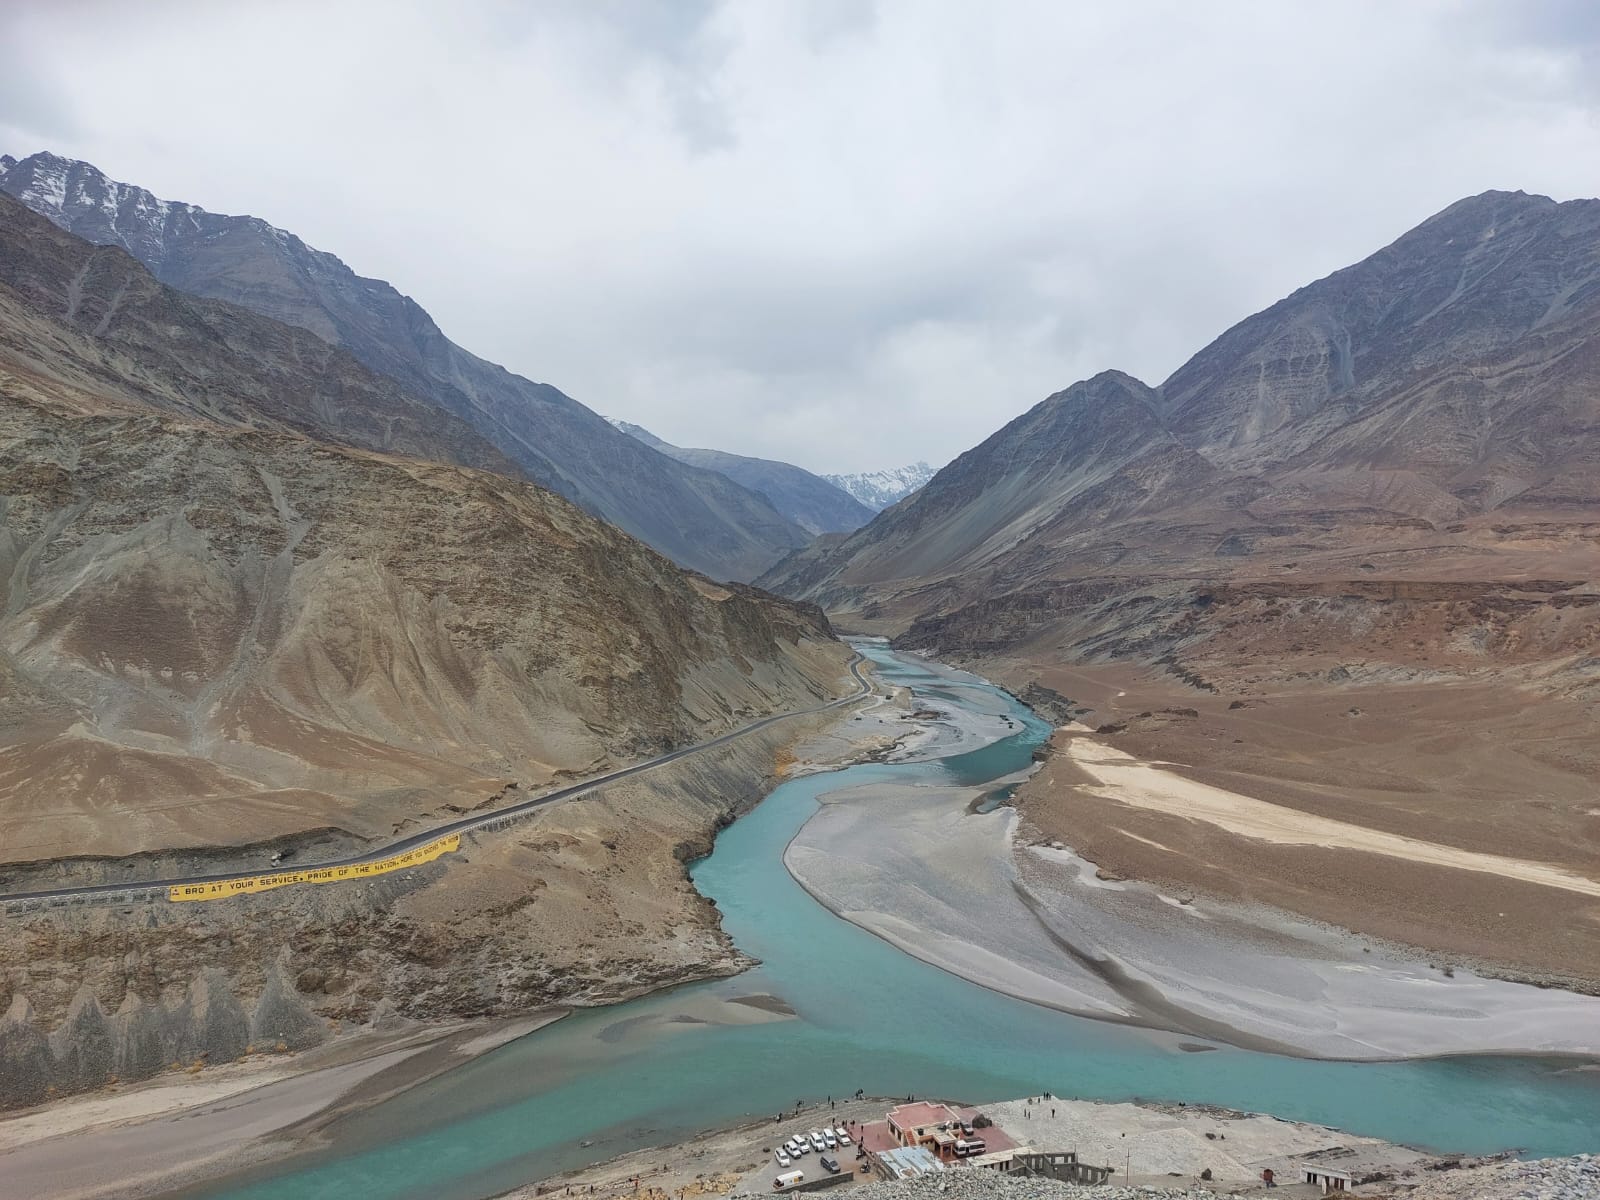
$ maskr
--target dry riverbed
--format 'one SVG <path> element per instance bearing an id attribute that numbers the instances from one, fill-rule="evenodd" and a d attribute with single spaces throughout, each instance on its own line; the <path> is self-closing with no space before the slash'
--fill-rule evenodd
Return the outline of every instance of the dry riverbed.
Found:
<path id="1" fill-rule="evenodd" d="M 922 959 L 1000 992 L 1070 1012 L 1249 1048 L 1315 1057 L 1374 1059 L 1486 1052 L 1600 1055 L 1600 998 L 1434 965 L 1417 954 L 1259 904 L 1175 892 L 1105 874 L 1059 840 L 1043 840 L 1008 807 L 984 813 L 977 802 L 998 784 L 978 788 L 876 784 L 828 793 L 786 851 L 785 863 L 802 886 L 836 913 Z M 1066 762 L 1092 781 L 1088 786 L 1123 806 L 1186 813 L 1186 821 L 1216 819 L 1301 843 L 1326 834 L 1316 819 L 1188 780 L 1098 742 L 1081 729 L 1073 731 Z M 1592 886 L 1584 877 L 1510 859 L 1438 847 L 1438 854 L 1468 858 L 1465 870 L 1540 878 L 1567 890 Z M 1423 853 L 1406 839 L 1388 837 L 1380 852 Z M 936 739 L 920 747 L 922 757 L 942 753 Z M 1351 839 L 1383 840 L 1384 835 L 1355 829 Z"/>

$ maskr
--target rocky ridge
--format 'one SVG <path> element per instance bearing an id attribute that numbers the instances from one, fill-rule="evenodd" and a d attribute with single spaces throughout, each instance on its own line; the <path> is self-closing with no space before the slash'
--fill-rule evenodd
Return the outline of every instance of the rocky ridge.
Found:
<path id="1" fill-rule="evenodd" d="M 662 440 L 639 425 L 612 419 L 613 426 L 678 461 L 718 472 L 769 500 L 778 511 L 813 535 L 853 531 L 870 521 L 876 510 L 865 505 L 831 481 L 788 463 L 738 455 L 716 450 L 678 447 Z"/>
<path id="2" fill-rule="evenodd" d="M 1276 596 L 1280 615 L 1314 591 L 1331 601 L 1390 583 L 1401 601 L 1408 583 L 1460 583 L 1487 596 L 1530 580 L 1562 580 L 1555 592 L 1590 595 L 1600 546 L 1600 338 L 1600 203 L 1491 192 L 1454 205 L 1363 262 L 1318 281 L 1225 333 L 1156 388 L 1111 370 L 1051 396 L 940 471 L 921 491 L 852 535 L 803 549 L 762 578 L 767 587 L 816 600 L 861 627 L 896 633 L 912 627 L 914 644 L 956 654 L 1048 643 L 1069 657 L 1154 662 L 1171 652 L 1203 656 L 1215 631 L 1203 598 L 1221 584 Z M 1154 637 L 1148 649 L 1097 640 L 1083 606 L 1091 598 L 1142 607 L 1150 622 L 1192 621 L 1175 643 Z M 1519 651 L 1577 679 L 1595 636 L 1592 626 L 1569 620 L 1557 646 L 1520 642 Z M 1480 657 L 1517 640 L 1498 625 L 1488 638 L 1466 638 Z M 1306 628 L 1301 652 L 1333 649 Z M 983 630 L 983 645 L 964 640 L 962 629 Z"/>
<path id="3" fill-rule="evenodd" d="M 681 564 L 720 579 L 749 579 L 809 537 L 761 498 L 719 473 L 682 464 L 613 429 L 604 419 L 548 384 L 530 382 L 451 343 L 422 307 L 384 281 L 357 276 L 343 261 L 258 218 L 212 213 L 193 205 L 159 199 L 143 188 L 111 180 L 90 164 L 40 152 L 20 160 L 0 155 L 0 189 L 89 243 L 120 246 L 165 283 L 192 295 L 226 301 L 311 333 L 349 354 L 411 395 L 467 424 L 522 473 L 653 546 Z"/>
<path id="4" fill-rule="evenodd" d="M 875 513 L 891 506 L 915 491 L 928 481 L 936 471 L 925 462 L 920 461 L 904 467 L 849 474 L 829 474 L 821 477 L 848 493 Z"/>

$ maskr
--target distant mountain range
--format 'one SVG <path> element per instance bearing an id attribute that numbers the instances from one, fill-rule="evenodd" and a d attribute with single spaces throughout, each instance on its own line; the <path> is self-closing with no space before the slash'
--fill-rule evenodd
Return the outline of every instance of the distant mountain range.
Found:
<path id="1" fill-rule="evenodd" d="M 532 382 L 471 354 L 449 340 L 421 307 L 384 281 L 358 276 L 337 258 L 258 218 L 211 213 L 189 204 L 160 200 L 143 188 L 113 181 L 90 164 L 40 152 L 19 161 L 0 155 L 0 189 L 90 243 L 121 246 L 163 282 L 197 296 L 227 301 L 310 331 L 396 383 L 412 397 L 452 414 L 498 451 L 502 463 L 603 517 L 686 566 L 719 579 L 748 579 L 809 539 L 808 532 L 724 474 L 676 461 L 611 428 L 604 419 L 550 385 Z"/>
<path id="2" fill-rule="evenodd" d="M 780 513 L 813 535 L 853 531 L 869 521 L 876 510 L 863 504 L 830 481 L 791 464 L 708 449 L 683 448 L 664 441 L 641 426 L 609 417 L 616 428 L 678 461 L 720 473 L 768 500 Z"/>
<path id="3" fill-rule="evenodd" d="M 1595 539 L 1600 528 L 1600 203 L 1491 191 L 1456 203 L 1364 261 L 1313 283 L 1224 333 L 1156 388 L 1111 370 L 1053 395 L 938 472 L 920 491 L 848 537 L 814 543 L 765 576 L 764 585 L 823 602 L 840 619 L 946 653 L 1037 653 L 1053 661 L 1095 659 L 1252 661 L 1281 633 L 1276 666 L 1288 672 L 1298 655 L 1388 654 L 1398 662 L 1481 664 L 1495 652 L 1553 679 L 1594 680 L 1585 627 L 1560 617 L 1588 604 L 1596 574 Z M 1383 621 L 1397 621 L 1412 601 L 1434 613 L 1410 635 L 1371 626 L 1353 647 L 1351 630 L 1312 615 L 1319 604 L 1334 612 L 1371 592 L 1411 598 L 1384 610 Z"/>
<path id="4" fill-rule="evenodd" d="M 926 484 L 936 472 L 925 462 L 920 461 L 911 465 L 898 468 L 853 474 L 830 474 L 822 477 L 845 491 L 871 510 L 877 512 L 891 506 Z"/>

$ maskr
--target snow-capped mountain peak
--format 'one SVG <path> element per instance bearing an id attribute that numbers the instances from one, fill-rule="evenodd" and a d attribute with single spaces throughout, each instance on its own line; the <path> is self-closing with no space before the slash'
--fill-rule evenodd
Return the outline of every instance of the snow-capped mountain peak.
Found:
<path id="1" fill-rule="evenodd" d="M 826 479 L 851 495 L 863 504 L 875 511 L 881 511 L 922 487 L 936 472 L 925 462 L 920 461 L 907 466 L 862 473 L 825 475 Z"/>

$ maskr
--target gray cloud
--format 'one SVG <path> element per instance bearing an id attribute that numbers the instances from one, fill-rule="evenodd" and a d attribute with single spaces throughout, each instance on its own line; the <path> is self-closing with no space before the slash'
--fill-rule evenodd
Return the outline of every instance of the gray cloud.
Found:
<path id="1" fill-rule="evenodd" d="M 10 72 L 0 90 L 0 148 L 17 155 L 48 146 L 174 198 L 269 218 L 417 297 L 464 346 L 677 441 L 786 458 L 820 470 L 950 458 L 1050 392 L 1112 365 L 1156 382 L 1232 322 L 1380 246 L 1460 196 L 1499 186 L 1569 197 L 1600 192 L 1593 6 L 1564 0 L 1514 6 L 1471 0 L 1317 6 L 1165 0 L 1116 5 L 932 0 L 652 3 L 394 3 L 14 3 L 0 13 Z"/>

